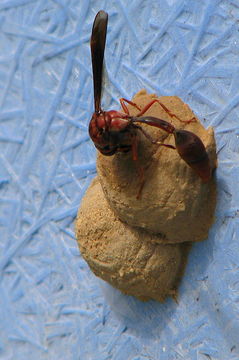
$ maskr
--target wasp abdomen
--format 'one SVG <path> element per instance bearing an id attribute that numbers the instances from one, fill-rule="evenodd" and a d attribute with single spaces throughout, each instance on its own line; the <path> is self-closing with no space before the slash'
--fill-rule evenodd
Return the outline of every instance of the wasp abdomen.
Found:
<path id="1" fill-rule="evenodd" d="M 205 147 L 203 143 L 199 137 L 193 133 L 189 131 L 183 130 L 174 130 L 175 143 L 176 147 L 179 154 L 182 159 L 196 172 L 203 182 L 208 182 L 211 177 L 211 170 L 210 161 Z"/>

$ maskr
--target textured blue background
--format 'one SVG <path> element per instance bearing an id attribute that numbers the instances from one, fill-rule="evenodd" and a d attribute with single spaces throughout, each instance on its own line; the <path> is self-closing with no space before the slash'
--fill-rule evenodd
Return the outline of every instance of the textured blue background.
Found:
<path id="1" fill-rule="evenodd" d="M 134 360 L 158 359 L 211 360 L 239 359 L 239 229 L 238 225 L 239 131 L 238 119 L 239 105 L 239 0 L 144 0 L 91 1 L 85 0 L 0 0 L 0 188 L 1 192 L 0 205 L 0 359 Z M 178 305 L 169 299 L 164 305 L 153 302 L 141 303 L 132 298 L 123 296 L 102 281 L 96 279 L 80 256 L 74 234 L 74 218 L 83 195 L 95 173 L 95 150 L 88 136 L 87 127 L 93 108 L 93 97 L 89 42 L 92 23 L 96 12 L 102 8 L 110 13 L 106 53 L 107 81 L 103 101 L 104 108 L 119 108 L 118 97 L 130 97 L 143 87 L 160 95 L 178 95 L 189 104 L 205 125 L 215 127 L 219 161 L 216 175 L 218 183 L 218 204 L 215 223 L 212 227 L 208 241 L 195 245 L 190 256 L 185 276 L 181 284 Z"/>

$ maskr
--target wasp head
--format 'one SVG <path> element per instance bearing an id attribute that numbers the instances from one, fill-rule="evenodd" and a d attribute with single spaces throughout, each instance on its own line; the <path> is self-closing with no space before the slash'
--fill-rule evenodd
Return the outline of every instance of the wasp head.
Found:
<path id="1" fill-rule="evenodd" d="M 89 126 L 89 134 L 96 147 L 102 154 L 107 155 L 109 156 L 114 154 L 115 153 L 117 148 L 114 146 L 112 146 L 110 138 L 111 138 L 110 129 L 110 124 L 111 120 L 110 116 L 108 116 L 107 112 L 101 111 L 97 113 L 93 113 Z"/>

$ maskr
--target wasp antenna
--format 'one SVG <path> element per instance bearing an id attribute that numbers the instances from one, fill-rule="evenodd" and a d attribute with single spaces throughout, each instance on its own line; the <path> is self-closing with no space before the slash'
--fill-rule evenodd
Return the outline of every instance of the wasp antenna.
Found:
<path id="1" fill-rule="evenodd" d="M 94 100 L 95 112 L 99 112 L 101 109 L 101 98 L 102 84 L 103 64 L 105 47 L 107 28 L 108 18 L 108 14 L 102 10 L 97 13 L 94 21 L 92 29 L 91 40 L 91 46 L 92 68 L 93 72 L 94 92 Z"/>

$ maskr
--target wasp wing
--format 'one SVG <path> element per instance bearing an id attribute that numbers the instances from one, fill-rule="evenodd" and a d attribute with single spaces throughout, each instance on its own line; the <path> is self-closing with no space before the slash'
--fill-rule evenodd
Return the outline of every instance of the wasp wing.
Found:
<path id="1" fill-rule="evenodd" d="M 102 10 L 97 13 L 94 21 L 92 29 L 91 40 L 91 46 L 92 68 L 93 72 L 94 92 L 94 98 L 95 112 L 99 112 L 101 105 L 102 80 L 103 66 L 104 54 L 106 38 L 108 18 L 108 14 Z"/>

